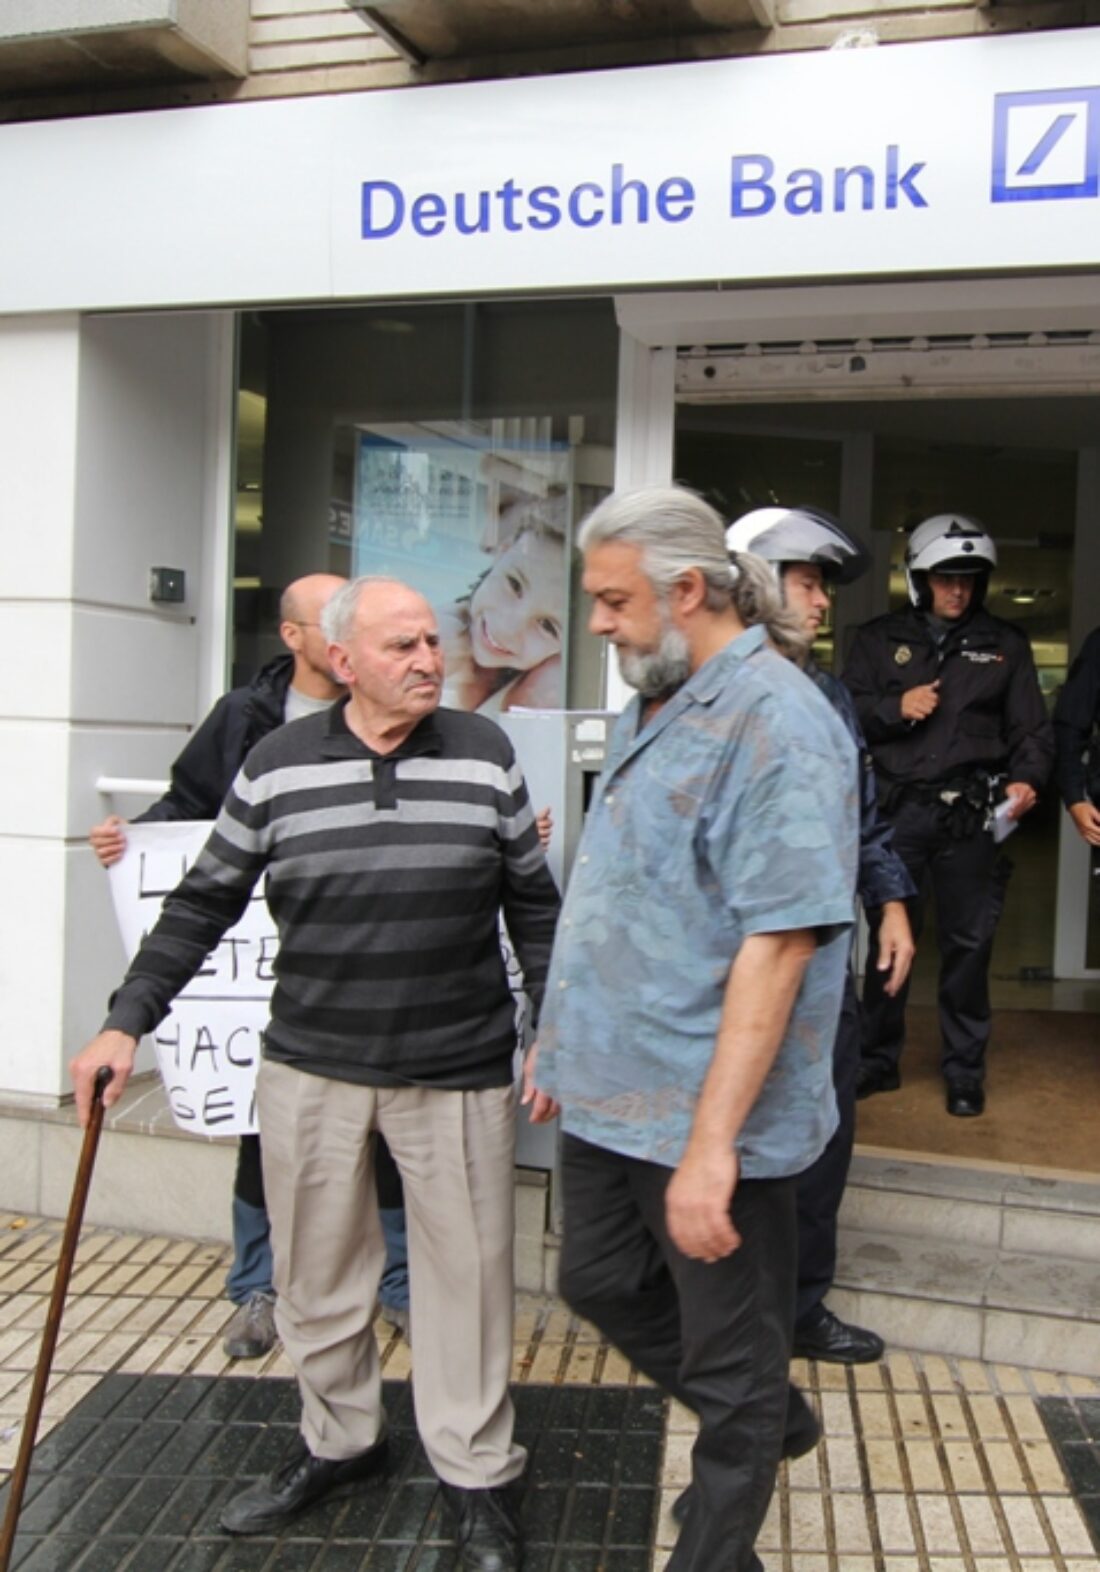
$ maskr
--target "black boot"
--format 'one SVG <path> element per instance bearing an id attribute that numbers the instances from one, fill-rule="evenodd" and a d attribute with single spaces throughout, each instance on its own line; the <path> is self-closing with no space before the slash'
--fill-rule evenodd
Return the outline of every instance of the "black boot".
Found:
<path id="1" fill-rule="evenodd" d="M 843 1322 L 832 1312 L 823 1306 L 818 1306 L 812 1318 L 794 1328 L 793 1356 L 824 1362 L 851 1365 L 875 1362 L 883 1356 L 885 1345 L 883 1339 L 872 1331 Z"/>
<path id="2" fill-rule="evenodd" d="M 900 1089 L 901 1079 L 899 1070 L 895 1067 L 890 1067 L 878 1061 L 864 1060 L 857 1071 L 856 1092 L 856 1100 L 862 1100 L 879 1093 L 894 1091 Z"/>
<path id="3" fill-rule="evenodd" d="M 962 1080 L 948 1084 L 946 1092 L 946 1107 L 949 1114 L 955 1117 L 980 1117 L 984 1111 L 985 1105 L 984 1090 L 979 1082 Z"/>

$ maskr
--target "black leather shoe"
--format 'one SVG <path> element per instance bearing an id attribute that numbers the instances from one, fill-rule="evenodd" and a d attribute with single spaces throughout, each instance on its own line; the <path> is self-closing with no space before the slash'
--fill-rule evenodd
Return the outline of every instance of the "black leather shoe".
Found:
<path id="1" fill-rule="evenodd" d="M 822 1434 L 820 1424 L 812 1408 L 803 1398 L 793 1419 L 788 1408 L 787 1422 L 780 1455 L 782 1460 L 793 1461 L 805 1455 L 818 1445 Z"/>
<path id="2" fill-rule="evenodd" d="M 281 1528 L 312 1505 L 331 1496 L 346 1492 L 357 1483 L 383 1472 L 388 1460 L 388 1438 L 383 1434 L 372 1447 L 352 1458 L 336 1461 L 317 1458 L 310 1453 L 303 1438 L 299 1436 L 288 1457 L 267 1477 L 257 1481 L 231 1500 L 222 1511 L 219 1523 L 226 1532 L 234 1534 L 258 1534 Z"/>
<path id="3" fill-rule="evenodd" d="M 785 1432 L 781 1453 L 781 1460 L 792 1461 L 805 1455 L 817 1446 L 821 1438 L 821 1427 L 808 1403 L 803 1402 L 800 1406 L 802 1410 Z M 675 1500 L 670 1510 L 673 1521 L 678 1525 L 682 1525 L 687 1515 L 693 1487 L 689 1484 Z"/>
<path id="4" fill-rule="evenodd" d="M 504 1491 L 500 1489 L 468 1489 L 443 1483 L 441 1487 L 444 1501 L 455 1521 L 458 1552 L 458 1566 L 470 1572 L 518 1572 L 522 1564 L 522 1545 L 520 1531 Z"/>
<path id="5" fill-rule="evenodd" d="M 881 1358 L 885 1350 L 884 1340 L 873 1332 L 844 1322 L 825 1307 L 820 1307 L 811 1321 L 795 1327 L 793 1346 L 793 1356 L 825 1362 L 851 1365 L 875 1362 Z"/>
<path id="6" fill-rule="evenodd" d="M 690 1484 L 680 1494 L 673 1503 L 670 1512 L 673 1521 L 680 1527 L 685 1521 L 690 1503 L 693 1488 Z"/>
<path id="7" fill-rule="evenodd" d="M 946 1095 L 946 1106 L 948 1114 L 957 1117 L 979 1117 L 985 1110 L 985 1096 L 982 1087 L 978 1083 L 960 1082 L 948 1085 Z"/>
<path id="8" fill-rule="evenodd" d="M 896 1091 L 900 1088 L 901 1080 L 899 1071 L 895 1068 L 888 1068 L 873 1061 L 866 1061 L 858 1068 L 855 1094 L 857 1099 L 863 1099 L 882 1092 Z"/>

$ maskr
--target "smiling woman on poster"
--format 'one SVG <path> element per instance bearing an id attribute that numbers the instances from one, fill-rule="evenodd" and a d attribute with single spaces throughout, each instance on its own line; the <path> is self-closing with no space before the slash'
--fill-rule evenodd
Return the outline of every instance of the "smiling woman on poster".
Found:
<path id="1" fill-rule="evenodd" d="M 493 714 L 518 706 L 537 708 L 559 707 L 562 703 L 562 644 L 566 595 L 565 500 L 558 497 L 514 505 L 502 518 L 502 541 L 486 570 L 467 594 L 448 606 L 436 608 L 445 657 L 444 703 L 454 708 Z"/>

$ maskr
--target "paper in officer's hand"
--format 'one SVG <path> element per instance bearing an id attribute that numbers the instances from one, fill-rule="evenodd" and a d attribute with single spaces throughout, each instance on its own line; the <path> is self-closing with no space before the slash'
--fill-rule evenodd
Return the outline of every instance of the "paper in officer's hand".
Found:
<path id="1" fill-rule="evenodd" d="M 1007 798 L 996 806 L 992 818 L 992 831 L 994 842 L 1000 844 L 1019 828 L 1019 820 L 1010 816 L 1014 805 L 1013 799 Z"/>

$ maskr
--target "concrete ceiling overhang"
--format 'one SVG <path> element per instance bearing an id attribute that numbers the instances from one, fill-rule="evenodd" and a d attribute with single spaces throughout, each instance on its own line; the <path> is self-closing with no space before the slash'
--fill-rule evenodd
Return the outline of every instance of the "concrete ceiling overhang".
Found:
<path id="1" fill-rule="evenodd" d="M 23 0 L 0 8 L 0 93 L 63 91 L 82 88 L 115 87 L 192 78 L 242 77 L 247 71 L 248 0 Z"/>
<path id="2" fill-rule="evenodd" d="M 770 28 L 774 19 L 774 0 L 536 0 L 385 0 L 363 5 L 350 1 L 405 57 L 417 64 L 454 57 L 481 57 L 526 51 L 696 36 L 750 28 Z"/>

